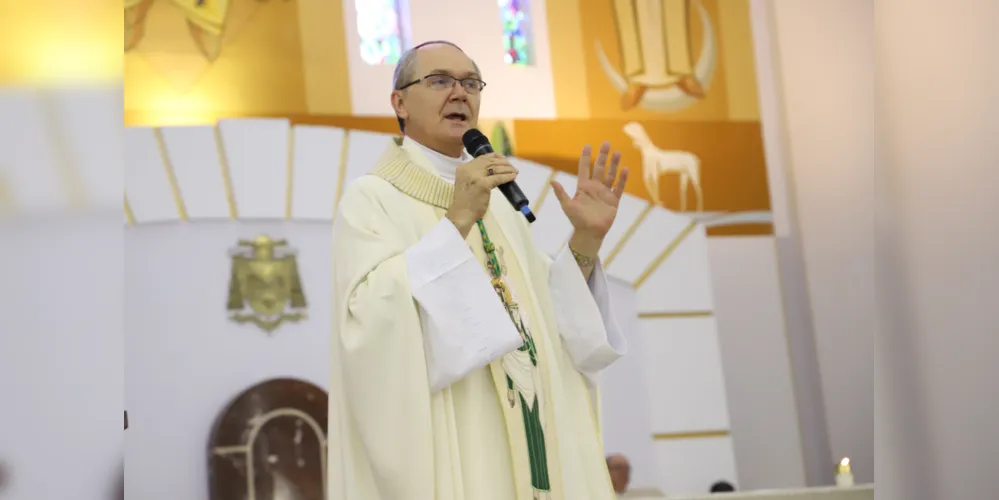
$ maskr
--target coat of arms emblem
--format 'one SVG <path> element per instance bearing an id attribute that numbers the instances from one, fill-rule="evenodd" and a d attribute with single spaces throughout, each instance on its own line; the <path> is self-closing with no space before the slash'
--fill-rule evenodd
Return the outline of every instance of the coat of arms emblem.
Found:
<path id="1" fill-rule="evenodd" d="M 303 291 L 295 253 L 287 248 L 286 240 L 272 240 L 269 236 L 262 235 L 252 240 L 239 240 L 239 246 L 232 251 L 232 265 L 227 308 L 231 320 L 240 323 L 253 323 L 269 334 L 286 321 L 296 322 L 305 318 L 306 300 Z"/>

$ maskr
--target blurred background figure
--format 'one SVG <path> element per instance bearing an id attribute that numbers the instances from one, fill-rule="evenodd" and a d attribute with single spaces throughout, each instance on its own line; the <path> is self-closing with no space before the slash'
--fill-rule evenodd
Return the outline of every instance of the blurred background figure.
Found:
<path id="1" fill-rule="evenodd" d="M 623 454 L 615 453 L 607 456 L 607 464 L 613 486 L 616 493 L 622 494 L 627 492 L 630 480 L 631 466 L 627 458 Z"/>
<path id="2" fill-rule="evenodd" d="M 736 492 L 735 488 L 732 484 L 727 481 L 723 480 L 716 481 L 718 482 L 713 483 L 710 489 L 710 493 L 717 493 Z"/>

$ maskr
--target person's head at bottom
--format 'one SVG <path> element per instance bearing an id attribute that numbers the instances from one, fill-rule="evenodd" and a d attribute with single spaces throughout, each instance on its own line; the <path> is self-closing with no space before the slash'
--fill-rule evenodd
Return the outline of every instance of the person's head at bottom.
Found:
<path id="1" fill-rule="evenodd" d="M 434 41 L 419 45 L 403 54 L 395 70 L 391 103 L 398 118 L 400 129 L 403 133 L 422 145 L 451 157 L 460 157 L 463 149 L 462 136 L 470 129 L 476 127 L 482 90 L 485 86 L 478 67 L 457 45 L 444 41 Z"/>
<path id="2" fill-rule="evenodd" d="M 717 493 L 734 492 L 735 488 L 732 484 L 724 480 L 720 480 L 711 485 L 710 493 Z"/>
<path id="3" fill-rule="evenodd" d="M 623 493 L 627 492 L 630 477 L 631 467 L 629 462 L 624 455 L 615 453 L 607 456 L 606 460 L 613 487 L 616 493 Z"/>

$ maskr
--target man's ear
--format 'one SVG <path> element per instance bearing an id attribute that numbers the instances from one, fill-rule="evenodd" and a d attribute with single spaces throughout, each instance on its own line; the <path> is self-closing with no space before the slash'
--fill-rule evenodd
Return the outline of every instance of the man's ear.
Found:
<path id="1" fill-rule="evenodd" d="M 396 90 L 391 93 L 391 103 L 396 115 L 401 118 L 406 119 L 408 118 L 408 113 L 405 106 L 404 99 L 403 91 Z"/>

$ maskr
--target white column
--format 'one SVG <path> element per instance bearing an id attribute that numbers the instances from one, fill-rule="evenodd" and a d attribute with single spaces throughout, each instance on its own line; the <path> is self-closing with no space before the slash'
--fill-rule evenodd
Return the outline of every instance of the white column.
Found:
<path id="1" fill-rule="evenodd" d="M 878 386 L 875 397 L 878 417 L 879 498 L 905 500 L 994 498 L 999 412 L 996 390 L 999 341 L 999 183 L 999 3 L 994 0 L 880 0 L 876 6 L 879 108 L 879 194 L 883 217 L 879 220 L 879 268 L 882 330 L 877 351 Z"/>
<path id="2" fill-rule="evenodd" d="M 873 0 L 772 0 L 774 39 L 787 145 L 768 167 L 783 170 L 788 194 L 776 171 L 770 176 L 773 197 L 785 196 L 790 211 L 788 231 L 776 234 L 784 300 L 807 479 L 809 485 L 832 484 L 834 464 L 844 455 L 852 458 L 857 482 L 870 482 L 874 479 L 873 367 L 876 314 L 873 271 L 874 267 L 873 186 L 875 77 Z"/>

